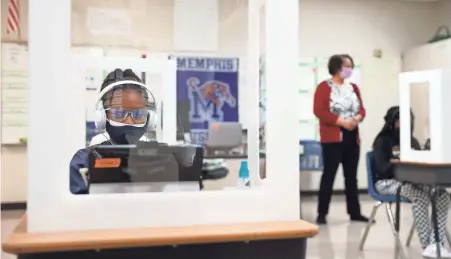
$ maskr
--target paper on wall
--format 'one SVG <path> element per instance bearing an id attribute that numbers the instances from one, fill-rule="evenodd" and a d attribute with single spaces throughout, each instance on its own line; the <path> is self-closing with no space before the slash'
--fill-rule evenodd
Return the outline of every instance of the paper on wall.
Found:
<path id="1" fill-rule="evenodd" d="M 89 32 L 93 35 L 99 36 L 99 35 L 122 36 L 130 36 L 132 33 L 132 19 L 130 14 L 128 10 L 120 9 L 103 8 L 99 8 L 89 7 L 87 11 L 86 22 L 87 27 Z"/>
<path id="2" fill-rule="evenodd" d="M 28 54 L 27 47 L 22 45 L 4 43 L 2 46 L 2 102 L 1 112 L 2 120 L 2 129 L 1 142 L 11 144 L 20 143 L 22 139 L 27 137 L 28 127 Z"/>
<path id="3" fill-rule="evenodd" d="M 298 131 L 299 133 L 298 138 L 301 140 L 318 140 L 318 124 L 316 120 L 301 120 L 298 125 L 299 125 Z"/>
<path id="4" fill-rule="evenodd" d="M 318 64 L 317 71 L 317 76 L 318 80 L 317 82 L 318 84 L 325 80 L 329 80 L 331 77 L 328 71 L 327 65 L 326 67 L 319 65 Z"/>
<path id="5" fill-rule="evenodd" d="M 315 119 L 315 115 L 313 113 L 313 104 L 314 94 L 312 93 L 301 93 L 301 97 L 298 105 L 299 113 L 299 119 L 302 120 L 310 120 Z"/>
<path id="6" fill-rule="evenodd" d="M 218 47 L 219 29 L 218 0 L 174 0 L 174 27 L 173 32 L 174 44 L 174 48 L 179 51 L 216 51 Z"/>
<path id="7" fill-rule="evenodd" d="M 301 66 L 299 67 L 300 87 L 299 89 L 306 92 L 313 93 L 316 87 L 315 84 L 316 84 L 315 79 L 315 70 L 311 65 L 309 66 Z"/>

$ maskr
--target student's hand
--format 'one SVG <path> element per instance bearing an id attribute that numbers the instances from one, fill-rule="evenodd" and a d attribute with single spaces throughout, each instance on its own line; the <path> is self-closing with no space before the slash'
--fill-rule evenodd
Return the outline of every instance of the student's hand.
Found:
<path id="1" fill-rule="evenodd" d="M 88 168 L 80 168 L 79 171 L 86 185 L 88 184 Z"/>

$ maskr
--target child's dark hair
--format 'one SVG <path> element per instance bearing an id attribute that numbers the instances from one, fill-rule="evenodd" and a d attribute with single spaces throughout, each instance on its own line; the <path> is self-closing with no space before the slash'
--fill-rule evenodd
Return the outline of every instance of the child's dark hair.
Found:
<path id="1" fill-rule="evenodd" d="M 141 79 L 130 69 L 120 70 L 122 69 L 116 69 L 110 72 L 105 78 L 102 84 L 100 91 L 106 88 L 107 86 L 117 82 L 124 81 L 134 81 L 142 83 Z M 131 84 L 124 84 L 116 87 L 105 94 L 102 99 L 104 107 L 109 105 L 114 92 L 118 90 L 129 89 L 133 89 L 141 91 L 145 100 L 146 105 L 150 108 L 154 104 L 154 100 L 150 100 L 147 92 L 141 87 L 137 85 Z"/>

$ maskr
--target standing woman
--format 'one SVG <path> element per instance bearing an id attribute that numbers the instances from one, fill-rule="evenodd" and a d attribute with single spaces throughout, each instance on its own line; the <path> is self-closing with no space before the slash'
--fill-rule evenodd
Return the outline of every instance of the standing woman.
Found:
<path id="1" fill-rule="evenodd" d="M 321 82 L 316 89 L 314 96 L 314 114 L 319 120 L 319 127 L 324 167 L 320 183 L 317 222 L 319 224 L 327 224 L 326 217 L 328 213 L 335 178 L 339 164 L 342 164 L 345 182 L 345 191 L 347 206 L 347 210 L 351 221 L 367 222 L 368 218 L 362 215 L 359 200 L 357 182 L 357 171 L 360 153 L 360 141 L 358 125 L 365 116 L 365 111 L 360 92 L 358 86 L 347 81 L 352 74 L 354 66 L 353 59 L 348 55 L 334 55 L 329 60 L 328 65 L 328 69 L 331 79 Z"/>

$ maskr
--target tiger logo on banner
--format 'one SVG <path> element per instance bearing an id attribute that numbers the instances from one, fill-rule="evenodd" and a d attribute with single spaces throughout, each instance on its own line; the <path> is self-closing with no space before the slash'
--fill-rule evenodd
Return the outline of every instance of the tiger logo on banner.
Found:
<path id="1" fill-rule="evenodd" d="M 207 134 L 210 123 L 219 122 L 238 122 L 238 66 L 239 60 L 235 58 L 188 57 L 177 57 L 177 101 L 189 102 L 190 109 L 189 116 L 191 131 L 191 138 L 192 142 L 200 145 L 204 144 L 208 138 Z"/>

